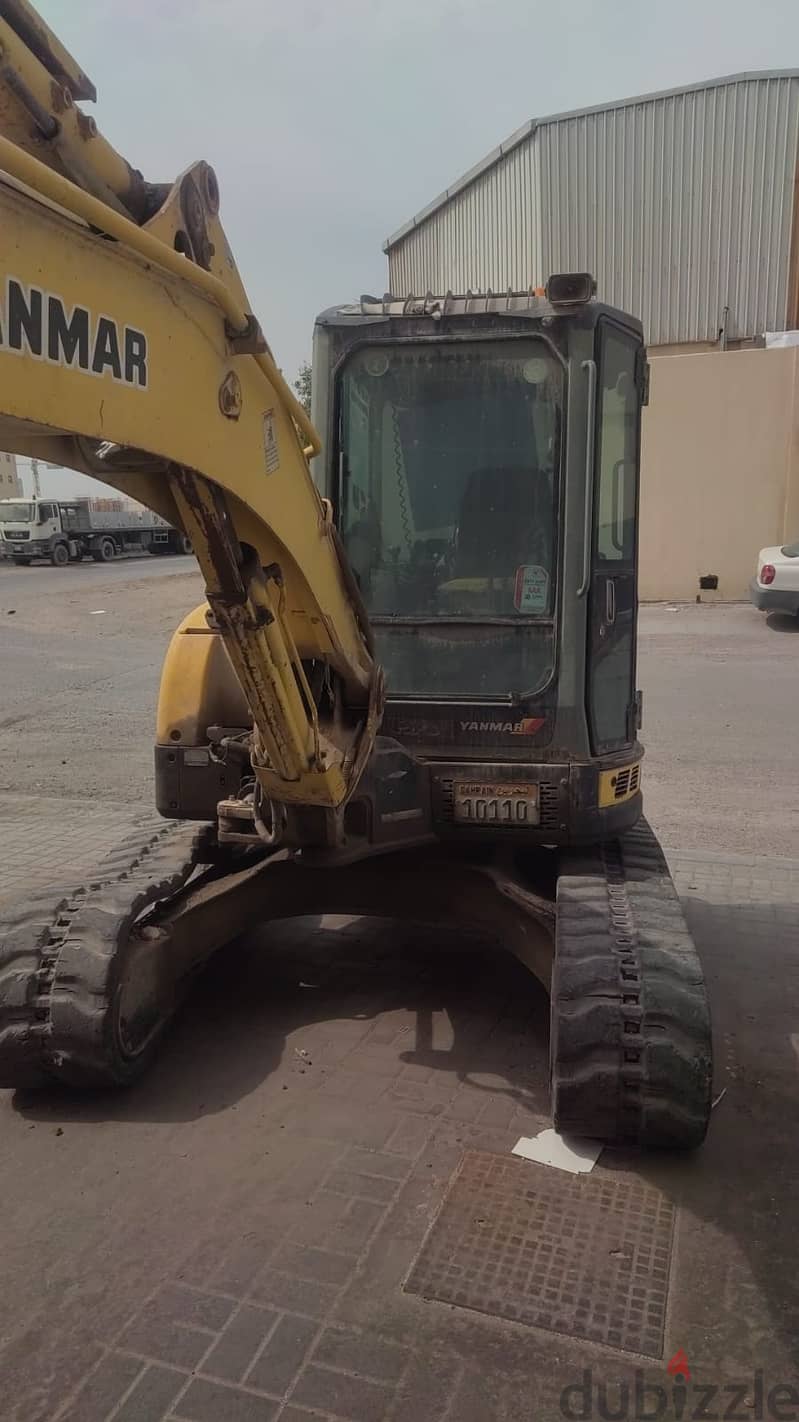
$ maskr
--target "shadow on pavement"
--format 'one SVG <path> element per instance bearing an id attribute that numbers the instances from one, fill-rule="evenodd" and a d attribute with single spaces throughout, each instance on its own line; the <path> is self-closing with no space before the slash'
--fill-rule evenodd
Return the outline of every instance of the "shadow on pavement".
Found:
<path id="1" fill-rule="evenodd" d="M 455 941 L 437 930 L 363 919 L 336 930 L 293 921 L 254 935 L 222 953 L 200 979 L 155 1067 L 142 1084 L 120 1095 L 16 1094 L 15 1109 L 35 1121 L 183 1122 L 224 1112 L 265 1084 L 260 1128 L 266 1135 L 312 1102 L 324 1108 L 326 1083 L 353 1052 L 362 1056 L 376 1049 L 434 1077 L 498 1097 L 545 1118 L 548 1111 L 547 1053 L 548 1003 L 543 989 L 514 959 L 474 942 Z M 679 1207 L 667 1345 L 687 1348 L 691 1363 L 708 1382 L 744 1379 L 761 1367 L 771 1382 L 785 1382 L 786 1359 L 798 1363 L 799 1311 L 795 1245 L 799 1220 L 799 1013 L 799 904 L 715 904 L 693 897 L 686 908 L 703 959 L 714 1017 L 717 1105 L 705 1147 L 687 1157 L 604 1152 L 602 1168 L 631 1170 L 664 1191 Z M 637 1360 L 600 1350 L 593 1363 L 598 1376 L 630 1374 Z M 378 1109 L 379 1089 L 363 1112 Z M 464 1125 L 463 1150 L 475 1139 Z"/>
<path id="2" fill-rule="evenodd" d="M 773 632 L 780 633 L 795 634 L 799 633 L 799 616 L 788 614 L 790 613 L 772 612 L 767 615 L 766 622 L 768 629 Z"/>
<path id="3" fill-rule="evenodd" d="M 280 1083 L 269 1087 L 275 1110 L 282 1108 L 281 1086 L 313 1093 L 337 1067 L 343 1033 L 347 1050 L 377 1046 L 391 1054 L 390 1041 L 397 1037 L 396 1062 L 442 1072 L 496 1096 L 501 1093 L 521 1108 L 547 1113 L 546 1071 L 549 999 L 535 978 L 512 957 L 475 936 L 469 940 L 428 926 L 390 920 L 355 920 L 344 928 L 318 927 L 315 919 L 276 922 L 222 949 L 198 979 L 150 1071 L 140 1083 L 121 1091 L 85 1092 L 64 1089 L 15 1092 L 13 1108 L 30 1120 L 186 1122 L 229 1109 L 280 1072 Z M 330 1025 L 329 1046 L 323 1037 L 305 1059 L 299 1040 L 305 1028 Z M 381 1018 L 400 1012 L 406 1025 L 380 1032 Z M 434 1040 L 434 1020 L 443 1013 L 447 1026 Z M 378 1043 L 370 1041 L 371 1025 L 377 1024 Z M 490 1076 L 492 1085 L 480 1086 L 479 1076 Z"/>

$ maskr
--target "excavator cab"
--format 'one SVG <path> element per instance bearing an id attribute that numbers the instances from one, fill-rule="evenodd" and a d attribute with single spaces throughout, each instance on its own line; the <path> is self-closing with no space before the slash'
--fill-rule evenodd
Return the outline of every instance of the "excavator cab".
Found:
<path id="1" fill-rule="evenodd" d="M 316 322 L 313 368 L 314 420 L 324 439 L 314 474 L 334 516 L 371 623 L 377 656 L 386 673 L 387 703 L 381 727 L 424 767 L 435 834 L 475 837 L 500 830 L 533 843 L 590 843 L 625 830 L 641 816 L 639 698 L 636 687 L 636 591 L 640 426 L 647 371 L 641 327 L 634 319 L 596 301 L 590 276 L 554 276 L 543 293 L 362 301 L 326 311 Z"/>

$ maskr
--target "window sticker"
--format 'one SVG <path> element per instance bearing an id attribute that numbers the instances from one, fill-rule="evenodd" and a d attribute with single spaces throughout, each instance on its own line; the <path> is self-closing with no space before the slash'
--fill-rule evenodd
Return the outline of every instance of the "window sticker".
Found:
<path id="1" fill-rule="evenodd" d="M 522 565 L 517 570 L 515 579 L 514 598 L 514 605 L 517 610 L 524 613 L 539 614 L 547 612 L 549 600 L 549 574 L 544 567 L 537 565 Z"/>

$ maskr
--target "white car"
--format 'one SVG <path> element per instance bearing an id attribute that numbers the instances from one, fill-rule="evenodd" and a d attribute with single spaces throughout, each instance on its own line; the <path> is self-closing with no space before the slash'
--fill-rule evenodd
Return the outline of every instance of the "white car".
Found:
<path id="1" fill-rule="evenodd" d="M 764 611 L 782 611 L 799 616 L 799 541 L 782 547 L 773 547 L 762 549 L 759 554 L 757 576 L 750 582 L 750 599 L 757 608 Z"/>

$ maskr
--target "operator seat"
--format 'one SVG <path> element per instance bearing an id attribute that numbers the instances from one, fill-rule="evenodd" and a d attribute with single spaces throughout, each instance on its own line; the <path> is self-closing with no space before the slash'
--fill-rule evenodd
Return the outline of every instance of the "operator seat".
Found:
<path id="1" fill-rule="evenodd" d="M 461 503 L 457 527 L 452 578 L 513 578 L 519 565 L 538 563 L 550 571 L 553 522 L 551 479 L 545 471 L 531 466 L 512 466 L 503 468 L 481 468 L 470 475 Z"/>

